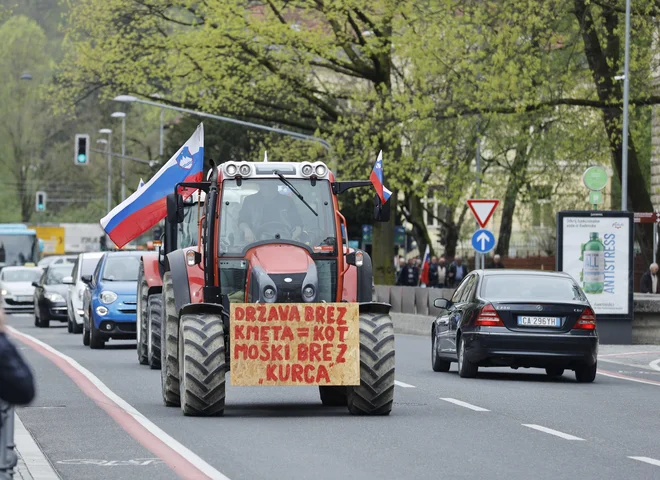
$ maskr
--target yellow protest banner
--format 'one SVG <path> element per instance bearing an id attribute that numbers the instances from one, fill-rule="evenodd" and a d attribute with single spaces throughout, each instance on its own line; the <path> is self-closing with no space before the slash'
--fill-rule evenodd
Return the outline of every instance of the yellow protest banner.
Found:
<path id="1" fill-rule="evenodd" d="M 359 316 L 358 303 L 282 304 L 240 304 L 232 303 L 230 316 L 231 385 L 246 386 L 322 385 L 360 385 L 359 347 Z"/>

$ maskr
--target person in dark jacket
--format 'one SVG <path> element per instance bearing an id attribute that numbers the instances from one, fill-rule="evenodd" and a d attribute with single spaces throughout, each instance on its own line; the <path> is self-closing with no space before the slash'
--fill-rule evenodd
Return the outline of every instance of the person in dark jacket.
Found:
<path id="1" fill-rule="evenodd" d="M 503 269 L 505 268 L 501 260 L 501 258 L 499 254 L 495 254 L 497 255 L 494 255 L 493 260 L 490 264 L 488 268 Z"/>
<path id="2" fill-rule="evenodd" d="M 33 399 L 35 395 L 34 379 L 31 371 L 27 364 L 8 338 L 5 329 L 5 314 L 0 308 L 0 399 L 8 403 L 18 405 L 24 405 L 30 403 Z"/>
<path id="3" fill-rule="evenodd" d="M 397 285 L 404 286 L 418 286 L 419 276 L 419 270 L 414 263 L 416 263 L 414 258 L 411 258 L 405 266 L 401 270 L 398 277 L 397 281 Z"/>
<path id="4" fill-rule="evenodd" d="M 459 284 L 462 280 L 469 272 L 468 267 L 462 263 L 462 257 L 457 255 L 449 268 L 448 275 L 449 280 L 448 281 L 449 286 L 453 288 Z"/>
<path id="5" fill-rule="evenodd" d="M 658 281 L 658 264 L 654 263 L 650 265 L 648 272 L 647 270 L 642 277 L 640 288 L 641 293 L 651 293 L 655 294 L 660 293 Z"/>

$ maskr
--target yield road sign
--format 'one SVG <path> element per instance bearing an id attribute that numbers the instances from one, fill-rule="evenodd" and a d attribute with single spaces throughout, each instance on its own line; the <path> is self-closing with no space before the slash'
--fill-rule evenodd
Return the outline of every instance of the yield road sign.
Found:
<path id="1" fill-rule="evenodd" d="M 499 203 L 499 200 L 491 199 L 473 199 L 469 200 L 466 200 L 473 214 L 481 228 L 484 228 L 492 216 Z"/>
<path id="2" fill-rule="evenodd" d="M 484 229 L 480 229 L 475 232 L 472 237 L 472 245 L 476 252 L 481 253 L 486 253 L 490 251 L 494 248 L 496 243 L 494 235 L 491 231 Z"/>

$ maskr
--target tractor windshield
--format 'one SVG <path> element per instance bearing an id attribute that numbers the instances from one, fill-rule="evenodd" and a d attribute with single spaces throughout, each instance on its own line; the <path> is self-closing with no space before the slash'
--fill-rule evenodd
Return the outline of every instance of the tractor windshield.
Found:
<path id="1" fill-rule="evenodd" d="M 223 181 L 222 202 L 220 217 L 219 254 L 226 256 L 234 256 L 241 255 L 246 246 L 256 242 L 285 240 L 299 242 L 310 246 L 315 254 L 335 254 L 337 244 L 334 213 L 329 181 L 317 180 L 314 185 L 309 179 L 286 178 L 305 200 L 301 200 L 278 178 L 242 180 L 240 187 L 234 179 Z"/>

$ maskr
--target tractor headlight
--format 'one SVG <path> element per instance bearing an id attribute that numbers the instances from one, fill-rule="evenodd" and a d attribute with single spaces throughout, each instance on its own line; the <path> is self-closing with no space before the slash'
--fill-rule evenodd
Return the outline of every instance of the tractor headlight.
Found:
<path id="1" fill-rule="evenodd" d="M 327 167 L 324 165 L 317 165 L 315 169 L 315 172 L 317 176 L 322 177 L 326 175 L 327 171 Z"/>
<path id="2" fill-rule="evenodd" d="M 311 164 L 304 164 L 302 167 L 301 171 L 304 176 L 309 176 L 313 174 L 314 170 Z"/>
<path id="3" fill-rule="evenodd" d="M 110 304 L 117 300 L 117 294 L 111 291 L 102 291 L 100 295 L 99 294 L 99 298 L 101 302 L 106 304 Z"/>
<path id="4" fill-rule="evenodd" d="M 263 295 L 264 299 L 269 300 L 269 301 L 275 299 L 276 293 L 276 292 L 274 288 L 270 286 L 266 286 L 263 291 Z"/>
<path id="5" fill-rule="evenodd" d="M 251 173 L 251 169 L 249 165 L 245 164 L 244 164 L 239 167 L 239 171 L 242 176 L 249 176 Z"/>
<path id="6" fill-rule="evenodd" d="M 308 285 L 303 288 L 303 296 L 308 299 L 309 299 L 313 298 L 315 294 L 315 290 L 313 286 L 309 285 Z"/>
<path id="7" fill-rule="evenodd" d="M 225 167 L 225 170 L 228 176 L 234 176 L 237 174 L 238 170 L 237 166 L 235 164 L 231 163 Z"/>
<path id="8" fill-rule="evenodd" d="M 47 299 L 53 303 L 61 303 L 65 302 L 65 300 L 63 296 L 57 293 L 46 293 L 45 296 Z"/>

